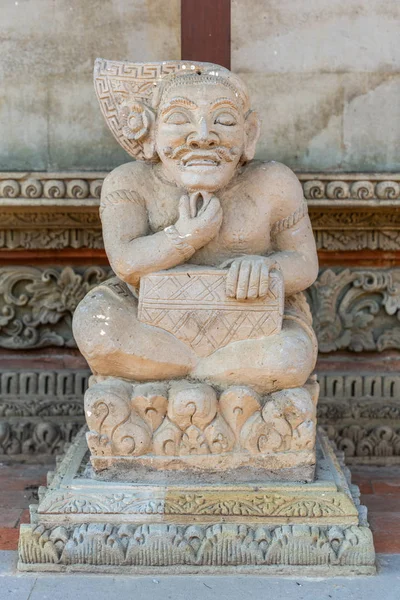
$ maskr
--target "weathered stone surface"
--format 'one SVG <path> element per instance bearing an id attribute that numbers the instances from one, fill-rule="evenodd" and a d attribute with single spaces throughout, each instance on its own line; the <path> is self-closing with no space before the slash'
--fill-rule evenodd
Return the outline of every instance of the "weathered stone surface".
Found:
<path id="1" fill-rule="evenodd" d="M 95 471 L 107 470 L 105 477 L 118 477 L 118 468 L 135 480 L 146 470 L 158 474 L 162 471 L 209 477 L 223 471 L 226 479 L 242 480 L 249 469 L 255 481 L 270 477 L 309 481 L 314 474 L 315 406 L 318 397 L 317 382 L 308 382 L 318 353 L 309 309 L 303 293 L 317 278 L 318 258 L 302 189 L 294 174 L 281 164 L 252 162 L 260 130 L 258 116 L 252 109 L 244 81 L 226 69 L 213 64 L 184 61 L 133 63 L 96 59 L 94 73 L 95 88 L 102 113 L 116 140 L 136 161 L 114 170 L 103 183 L 100 208 L 106 252 L 116 276 L 89 292 L 75 310 L 73 321 L 74 338 L 95 375 L 94 384 L 85 395 L 85 414 L 90 428 L 88 442 Z M 246 392 L 233 399 L 237 413 L 248 412 L 242 405 L 253 393 L 260 394 L 258 410 L 252 410 L 239 429 L 225 403 L 218 405 L 221 390 L 235 396 L 234 386 L 243 386 Z M 154 381 L 142 396 L 131 384 Z"/>
<path id="2" fill-rule="evenodd" d="M 122 4 L 116 0 L 88 0 L 84 3 L 74 0 L 67 3 L 56 2 L 50 11 L 47 0 L 34 0 L 28 3 L 20 2 L 6 3 L 2 8 L 0 47 L 2 58 L 0 77 L 3 83 L 0 106 L 0 120 L 2 124 L 2 142 L 0 146 L 0 169 L 24 170 L 57 169 L 97 169 L 114 167 L 124 161 L 124 155 L 107 131 L 97 111 L 90 80 L 93 60 L 97 54 L 116 56 L 134 55 L 140 60 L 164 56 L 180 58 L 180 6 L 178 0 L 167 2 L 138 0 L 133 4 Z M 101 36 L 96 33 L 101 30 L 114 33 Z"/>
<path id="3" fill-rule="evenodd" d="M 0 173 L 0 248 L 12 250 L 21 249 L 29 250 L 40 249 L 82 248 L 99 249 L 104 248 L 98 211 L 101 188 L 106 174 L 98 172 L 86 173 L 5 173 Z M 338 174 L 321 172 L 309 174 L 298 172 L 297 176 L 302 184 L 318 249 L 332 251 L 365 250 L 397 250 L 400 239 L 400 175 L 396 173 L 356 173 Z"/>
<path id="4" fill-rule="evenodd" d="M 83 429 L 56 472 L 52 475 L 47 489 L 41 488 L 39 505 L 31 508 L 31 525 L 22 525 L 19 550 L 21 570 L 79 570 L 117 572 L 150 572 L 152 567 L 168 567 L 170 572 L 205 572 L 209 569 L 259 569 L 266 574 L 278 568 L 288 574 L 298 567 L 322 574 L 328 569 L 330 574 L 349 573 L 373 573 L 375 558 L 371 533 L 366 522 L 364 507 L 359 506 L 358 489 L 347 482 L 348 470 L 342 468 L 325 438 L 320 440 L 316 481 L 308 485 L 292 483 L 236 484 L 221 487 L 208 485 L 155 486 L 118 482 L 98 482 L 85 475 L 86 447 Z"/>
<path id="5" fill-rule="evenodd" d="M 232 2 L 232 68 L 246 80 L 263 121 L 262 143 L 257 154 L 262 159 L 275 159 L 301 169 L 380 170 L 391 171 L 399 167 L 396 141 L 399 137 L 398 78 L 400 55 L 396 42 L 397 36 L 396 25 L 400 16 L 399 5 L 395 2 L 382 3 L 377 0 L 368 3 L 319 0 L 308 6 L 288 0 L 272 3 L 268 0 L 257 0 L 250 5 L 239 0 Z"/>
<path id="6" fill-rule="evenodd" d="M 156 472 L 162 473 L 162 479 L 167 481 L 241 481 L 245 480 L 264 481 L 266 477 L 273 479 L 313 480 L 315 465 L 315 408 L 318 398 L 318 384 L 313 380 L 305 387 L 286 390 L 262 397 L 246 386 L 229 387 L 220 395 L 211 385 L 183 380 L 133 385 L 118 379 L 93 377 L 91 386 L 85 395 L 85 415 L 90 430 L 87 437 L 93 467 L 103 478 L 157 481 Z"/>

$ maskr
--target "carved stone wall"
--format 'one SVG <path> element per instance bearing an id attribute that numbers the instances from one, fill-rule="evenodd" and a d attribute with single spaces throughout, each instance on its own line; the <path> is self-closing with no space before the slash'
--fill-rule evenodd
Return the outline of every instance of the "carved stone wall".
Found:
<path id="1" fill-rule="evenodd" d="M 400 397 L 397 380 L 389 371 L 384 358 L 400 350 L 400 268 L 398 258 L 400 234 L 400 174 L 359 174 L 299 173 L 323 264 L 317 281 L 308 293 L 319 343 L 321 357 L 330 361 L 348 352 L 346 370 L 340 361 L 329 371 L 319 368 L 321 391 L 318 419 L 345 452 L 349 462 L 400 463 Z M 73 352 L 75 345 L 71 330 L 71 318 L 76 305 L 90 289 L 112 274 L 108 266 L 77 266 L 77 259 L 106 264 L 98 212 L 100 192 L 105 173 L 0 173 L 0 253 L 3 265 L 0 269 L 0 351 L 16 354 L 20 352 L 52 352 L 52 348 L 59 348 L 61 352 Z M 70 441 L 83 420 L 82 400 L 88 373 L 83 371 L 45 369 L 39 371 L 30 366 L 28 371 L 1 370 L 0 411 L 0 453 L 10 455 L 59 453 L 66 442 Z M 13 261 L 23 252 L 26 265 L 31 264 L 29 257 L 50 256 L 45 261 L 56 266 L 16 266 Z M 374 355 L 374 362 L 361 369 L 356 361 Z M 353 257 L 348 269 L 342 265 L 348 254 Z M 67 253 L 62 267 L 60 251 Z"/>
<path id="2" fill-rule="evenodd" d="M 83 397 L 90 375 L 89 370 L 43 370 L 30 371 L 0 371 L 0 454 L 18 458 L 22 454 L 57 454 L 62 453 L 65 443 L 69 443 L 84 422 Z M 333 373 L 319 372 L 320 394 L 318 409 L 318 421 L 345 454 L 347 463 L 364 463 L 377 464 L 400 463 L 400 375 L 389 373 L 363 373 L 338 371 Z"/>
<path id="3" fill-rule="evenodd" d="M 87 387 L 89 371 L 60 370 L 45 369 L 32 371 L 21 370 L 17 371 L 0 370 L 0 454 L 11 456 L 38 454 L 55 454 L 62 453 L 65 443 L 71 442 L 74 436 L 85 421 L 83 409 L 83 394 Z"/>
<path id="4" fill-rule="evenodd" d="M 100 192 L 105 173 L 0 173 L 0 250 L 82 248 L 99 249 L 103 248 L 100 219 L 98 212 Z M 319 251 L 347 251 L 376 250 L 395 251 L 399 249 L 400 237 L 400 174 L 350 174 L 332 175 L 299 173 L 298 176 L 302 183 Z"/>
<path id="5" fill-rule="evenodd" d="M 348 351 L 356 358 L 372 351 L 384 357 L 388 350 L 400 350 L 400 269 L 336 269 L 324 268 L 309 294 L 321 354 L 330 358 L 335 350 Z M 376 368 L 360 374 L 354 366 L 346 375 L 339 364 L 335 372 L 318 372 L 321 390 L 318 408 L 319 420 L 351 462 L 400 463 L 400 376 L 379 370 L 379 361 L 375 359 Z M 47 347 L 74 348 L 71 326 L 72 313 L 78 302 L 89 289 L 110 275 L 110 269 L 97 267 L 73 268 L 3 267 L 0 271 L 0 347 L 9 350 L 29 350 Z M 59 453 L 83 422 L 83 396 L 87 383 L 88 371 L 75 371 L 67 370 L 2 371 L 0 375 L 0 453 L 9 455 Z"/>
<path id="6" fill-rule="evenodd" d="M 321 268 L 319 278 L 307 294 L 313 314 L 314 324 L 318 339 L 320 352 L 325 354 L 337 350 L 348 350 L 353 352 L 372 351 L 382 352 L 389 349 L 400 350 L 400 268 L 380 269 L 340 268 Z M 107 267 L 49 267 L 0 267 L 0 348 L 23 350 L 55 346 L 70 348 L 75 346 L 71 329 L 72 314 L 78 303 L 90 289 L 112 275 L 111 269 Z"/>

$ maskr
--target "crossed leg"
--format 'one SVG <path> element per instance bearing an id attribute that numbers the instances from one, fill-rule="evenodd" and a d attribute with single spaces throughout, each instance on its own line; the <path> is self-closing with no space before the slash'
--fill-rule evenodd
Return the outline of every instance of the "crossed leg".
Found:
<path id="1" fill-rule="evenodd" d="M 90 291 L 77 307 L 73 321 L 73 332 L 79 348 L 95 374 L 139 381 L 164 380 L 187 377 L 225 387 L 229 385 L 248 385 L 260 393 L 270 393 L 278 390 L 303 386 L 315 366 L 316 356 L 316 344 L 309 332 L 297 322 L 285 319 L 281 333 L 273 336 L 234 342 L 216 351 L 207 357 L 198 357 L 190 347 L 165 330 L 140 322 L 137 317 L 138 303 L 128 287 L 116 277 Z"/>

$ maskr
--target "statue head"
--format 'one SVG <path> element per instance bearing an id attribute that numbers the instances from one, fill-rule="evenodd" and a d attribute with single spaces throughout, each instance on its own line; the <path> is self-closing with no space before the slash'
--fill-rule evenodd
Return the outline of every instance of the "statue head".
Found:
<path id="1" fill-rule="evenodd" d="M 135 158 L 155 162 L 161 161 L 166 174 L 180 186 L 190 190 L 206 190 L 213 191 L 224 187 L 232 177 L 238 165 L 253 159 L 260 128 L 257 114 L 250 109 L 249 98 L 245 84 L 235 75 L 225 68 L 208 63 L 193 63 L 182 61 L 149 64 L 118 63 L 97 59 L 95 69 L 95 85 L 101 108 L 106 120 L 118 141 Z"/>

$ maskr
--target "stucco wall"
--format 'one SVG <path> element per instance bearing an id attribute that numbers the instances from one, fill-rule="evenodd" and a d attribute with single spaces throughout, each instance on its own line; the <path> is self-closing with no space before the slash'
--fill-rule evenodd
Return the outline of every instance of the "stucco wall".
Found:
<path id="1" fill-rule="evenodd" d="M 232 69 L 241 74 L 248 83 L 254 103 L 261 116 L 263 124 L 259 155 L 264 158 L 281 160 L 297 168 L 308 169 L 375 170 L 396 170 L 400 167 L 400 0 L 251 0 L 232 0 Z"/>
<path id="2" fill-rule="evenodd" d="M 260 157 L 284 161 L 294 167 L 309 170 L 327 169 L 356 170 L 398 170 L 400 166 L 400 0 L 252 0 L 232 0 L 232 68 L 246 80 L 263 121 L 262 137 L 258 153 Z M 0 170 L 109 169 L 127 160 L 128 156 L 118 145 L 103 122 L 92 87 L 93 58 L 100 55 L 110 59 L 157 60 L 180 57 L 180 0 L 5 0 L 1 3 L 0 34 Z"/>
<path id="3" fill-rule="evenodd" d="M 107 169 L 127 161 L 127 155 L 118 145 L 104 123 L 95 97 L 92 80 L 93 62 L 97 56 L 112 59 L 155 60 L 167 57 L 180 59 L 180 0 L 0 0 L 0 170 Z"/>

